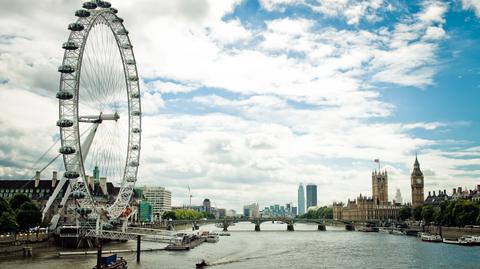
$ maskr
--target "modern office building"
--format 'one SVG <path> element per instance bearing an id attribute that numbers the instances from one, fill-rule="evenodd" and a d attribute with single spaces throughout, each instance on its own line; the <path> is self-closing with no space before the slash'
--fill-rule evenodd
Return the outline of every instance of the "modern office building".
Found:
<path id="1" fill-rule="evenodd" d="M 317 206 L 317 185 L 312 184 L 308 184 L 306 187 L 306 205 L 308 211 L 308 208 Z"/>
<path id="2" fill-rule="evenodd" d="M 305 197 L 304 188 L 301 182 L 300 185 L 298 189 L 298 215 L 302 215 L 305 214 Z"/>
<path id="3" fill-rule="evenodd" d="M 171 191 L 167 190 L 163 187 L 146 187 L 146 185 L 143 189 L 143 195 L 146 201 L 150 202 L 152 206 L 152 210 L 153 220 L 160 220 L 163 213 L 171 210 Z"/>
<path id="4" fill-rule="evenodd" d="M 245 205 L 243 210 L 244 214 L 245 217 L 252 218 L 258 218 L 259 216 L 259 207 L 258 203 L 254 203 L 250 205 Z"/>
<path id="5" fill-rule="evenodd" d="M 202 212 L 205 212 L 210 213 L 211 211 L 211 203 L 209 199 L 207 198 L 205 198 L 202 205 Z"/>

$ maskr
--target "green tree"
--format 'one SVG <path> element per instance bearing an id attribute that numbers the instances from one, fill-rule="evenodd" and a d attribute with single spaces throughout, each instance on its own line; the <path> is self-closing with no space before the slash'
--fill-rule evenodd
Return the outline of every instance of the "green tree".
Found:
<path id="1" fill-rule="evenodd" d="M 21 207 L 17 210 L 16 215 L 16 220 L 20 230 L 24 230 L 25 231 L 29 229 L 37 226 L 41 223 L 42 217 L 42 215 L 40 211 L 36 205 L 31 202 L 26 202 L 21 205 Z"/>
<path id="2" fill-rule="evenodd" d="M 179 210 L 175 210 L 176 219 L 181 220 L 191 220 L 203 218 L 204 216 L 203 214 L 197 211 L 190 209 L 177 209 Z"/>
<path id="3" fill-rule="evenodd" d="M 422 206 L 418 206 L 414 208 L 413 212 L 413 216 L 416 221 L 418 221 L 422 220 Z"/>
<path id="4" fill-rule="evenodd" d="M 10 211 L 4 211 L 0 213 L 0 232 L 16 232 L 18 227 L 17 223 L 16 222 L 16 217 L 14 213 Z"/>
<path id="5" fill-rule="evenodd" d="M 10 205 L 4 198 L 0 197 L 0 212 L 4 212 L 11 211 L 11 209 Z"/>
<path id="6" fill-rule="evenodd" d="M 477 218 L 479 213 L 479 209 L 477 205 L 470 201 L 464 200 L 460 200 L 455 202 L 455 204 L 453 208 L 452 215 L 455 221 L 455 225 L 458 226 L 462 226 L 475 224 Z"/>
<path id="7" fill-rule="evenodd" d="M 162 219 L 168 219 L 166 220 L 170 219 L 174 220 L 176 219 L 176 215 L 175 211 L 167 211 L 162 214 Z"/>
<path id="8" fill-rule="evenodd" d="M 402 221 L 407 219 L 411 217 L 412 213 L 411 212 L 411 207 L 407 206 L 402 206 L 400 209 L 399 213 L 399 217 Z"/>
<path id="9" fill-rule="evenodd" d="M 27 196 L 23 194 L 19 193 L 17 194 L 15 194 L 9 201 L 11 209 L 15 211 L 21 207 L 25 202 L 31 202 L 31 199 Z"/>
<path id="10" fill-rule="evenodd" d="M 425 206 L 424 205 L 421 212 L 421 216 L 425 223 L 430 223 L 434 220 L 433 215 L 434 215 L 434 211 L 433 206 L 429 205 Z"/>

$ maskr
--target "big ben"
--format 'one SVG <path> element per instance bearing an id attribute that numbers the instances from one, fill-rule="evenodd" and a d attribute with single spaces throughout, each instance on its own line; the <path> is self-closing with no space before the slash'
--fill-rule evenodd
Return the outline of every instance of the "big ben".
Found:
<path id="1" fill-rule="evenodd" d="M 415 208 L 421 205 L 423 205 L 424 199 L 424 177 L 422 172 L 420 169 L 420 164 L 419 164 L 417 156 L 416 156 L 413 170 L 411 176 L 412 201 L 412 208 Z"/>

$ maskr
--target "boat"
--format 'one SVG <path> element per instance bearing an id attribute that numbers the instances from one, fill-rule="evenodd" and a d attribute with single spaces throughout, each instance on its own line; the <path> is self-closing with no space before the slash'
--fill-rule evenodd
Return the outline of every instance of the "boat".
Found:
<path id="1" fill-rule="evenodd" d="M 461 244 L 459 240 L 457 239 L 453 239 L 443 238 L 443 243 L 450 244 L 455 244 L 459 245 Z"/>
<path id="2" fill-rule="evenodd" d="M 213 243 L 215 243 L 219 241 L 219 235 L 217 234 L 209 234 L 206 238 L 206 242 Z"/>
<path id="3" fill-rule="evenodd" d="M 231 234 L 227 232 L 223 232 L 219 233 L 219 236 L 230 236 Z"/>
<path id="4" fill-rule="evenodd" d="M 201 261 L 197 263 L 196 264 L 196 268 L 203 268 L 207 266 L 209 266 L 209 264 L 204 260 Z"/>
<path id="5" fill-rule="evenodd" d="M 401 230 L 396 229 L 391 231 L 393 232 L 390 234 L 397 235 L 405 235 L 405 232 Z"/>
<path id="6" fill-rule="evenodd" d="M 435 235 L 423 233 L 420 237 L 422 241 L 429 242 L 443 242 L 443 240 L 441 236 L 439 235 Z"/>
<path id="7" fill-rule="evenodd" d="M 379 228 L 379 233 L 391 234 L 392 232 L 392 230 L 387 228 L 381 228 L 380 230 Z"/>
<path id="8" fill-rule="evenodd" d="M 109 254 L 105 255 L 102 255 L 101 260 L 101 265 L 100 269 L 126 269 L 128 268 L 127 261 L 122 258 L 124 257 L 117 258 L 117 254 Z M 95 266 L 91 269 L 97 269 L 97 266 Z"/>
<path id="9" fill-rule="evenodd" d="M 359 231 L 368 232 L 379 232 L 379 227 L 374 226 L 376 225 L 370 224 L 366 224 L 364 227 L 359 230 Z"/>
<path id="10" fill-rule="evenodd" d="M 462 245 L 480 245 L 480 236 L 464 235 L 465 236 L 461 236 L 458 240 Z"/>

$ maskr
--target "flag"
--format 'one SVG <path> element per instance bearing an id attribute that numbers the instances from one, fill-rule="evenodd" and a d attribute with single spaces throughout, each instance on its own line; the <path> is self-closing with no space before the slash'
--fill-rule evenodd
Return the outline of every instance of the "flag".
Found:
<path id="1" fill-rule="evenodd" d="M 381 161 L 379 159 L 375 159 L 374 161 L 375 163 L 379 163 Z"/>

